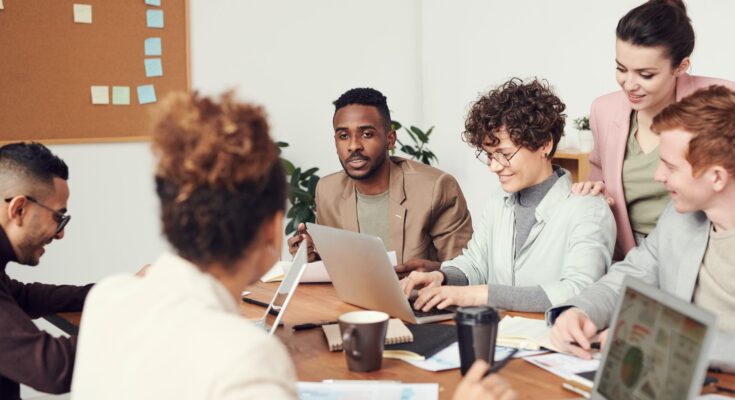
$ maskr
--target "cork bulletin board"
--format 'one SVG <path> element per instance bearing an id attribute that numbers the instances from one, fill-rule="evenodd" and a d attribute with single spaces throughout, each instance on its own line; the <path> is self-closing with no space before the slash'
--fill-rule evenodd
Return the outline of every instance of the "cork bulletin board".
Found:
<path id="1" fill-rule="evenodd" d="M 170 91 L 190 89 L 188 26 L 188 0 L 0 0 L 0 142 L 31 140 L 52 143 L 73 143 L 142 140 L 150 134 L 150 109 Z"/>

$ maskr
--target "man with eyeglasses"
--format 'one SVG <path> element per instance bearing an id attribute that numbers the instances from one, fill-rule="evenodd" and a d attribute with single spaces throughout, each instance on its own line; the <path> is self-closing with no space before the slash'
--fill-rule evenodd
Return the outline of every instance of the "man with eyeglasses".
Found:
<path id="1" fill-rule="evenodd" d="M 67 184 L 68 169 L 64 161 L 54 155 L 43 145 L 36 143 L 13 143 L 0 147 L 0 197 L 4 200 L 0 205 L 0 300 L 0 399 L 19 399 L 21 383 L 43 392 L 52 393 L 69 392 L 74 363 L 76 338 L 56 338 L 38 329 L 31 319 L 59 312 L 81 311 L 86 295 L 92 286 L 50 285 L 35 283 L 25 284 L 10 278 L 5 270 L 9 262 L 32 266 L 37 265 L 45 251 L 45 247 L 55 239 L 62 239 L 70 217 L 66 212 L 69 189 Z"/>
<path id="2" fill-rule="evenodd" d="M 468 245 L 459 256 L 436 265 L 437 270 L 429 272 L 413 272 L 401 282 L 407 297 L 415 289 L 421 289 L 413 307 L 426 311 L 434 307 L 442 309 L 452 305 L 467 306 L 486 304 L 508 310 L 540 312 L 577 294 L 604 274 L 611 261 L 616 232 L 614 218 L 602 196 L 586 197 L 572 195 L 570 172 L 550 163 L 565 124 L 564 105 L 545 82 L 536 80 L 527 83 L 515 78 L 484 95 L 472 106 L 465 125 L 464 139 L 477 151 L 477 156 L 499 179 L 503 192 L 491 197 Z"/>

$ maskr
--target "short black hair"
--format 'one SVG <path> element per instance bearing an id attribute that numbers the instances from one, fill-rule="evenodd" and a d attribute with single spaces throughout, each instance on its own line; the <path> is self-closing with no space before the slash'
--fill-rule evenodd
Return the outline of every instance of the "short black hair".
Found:
<path id="1" fill-rule="evenodd" d="M 55 155 L 45 145 L 35 142 L 17 142 L 4 145 L 0 149 L 0 169 L 10 168 L 15 169 L 36 179 L 42 182 L 49 183 L 56 177 L 67 180 L 69 175 L 67 164 L 62 159 Z"/>
<path id="2" fill-rule="evenodd" d="M 360 105 L 376 107 L 381 117 L 385 130 L 388 131 L 391 129 L 391 119 L 390 112 L 387 105 L 387 98 L 379 91 L 372 88 L 354 88 L 345 92 L 336 100 L 333 103 L 335 107 L 335 113 L 340 109 L 349 105 Z"/>

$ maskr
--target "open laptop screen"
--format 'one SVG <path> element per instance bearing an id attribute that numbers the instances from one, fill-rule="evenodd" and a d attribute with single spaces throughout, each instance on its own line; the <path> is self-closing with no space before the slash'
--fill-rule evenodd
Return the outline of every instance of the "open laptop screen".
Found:
<path id="1" fill-rule="evenodd" d="M 623 295 L 615 325 L 610 327 L 610 343 L 606 358 L 602 367 L 597 389 L 598 393 L 609 399 L 687 399 L 700 363 L 708 327 L 705 323 L 696 320 L 628 285 Z"/>

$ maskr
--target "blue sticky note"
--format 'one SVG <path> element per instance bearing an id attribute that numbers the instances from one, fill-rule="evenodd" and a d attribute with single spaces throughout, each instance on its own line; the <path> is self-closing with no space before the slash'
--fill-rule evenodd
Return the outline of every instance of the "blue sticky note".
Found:
<path id="1" fill-rule="evenodd" d="M 164 28 L 164 17 L 163 10 L 147 10 L 147 28 Z"/>
<path id="2" fill-rule="evenodd" d="M 161 0 L 145 0 L 145 4 L 155 6 L 160 6 L 161 4 Z"/>
<path id="3" fill-rule="evenodd" d="M 155 91 L 154 85 L 144 85 L 142 86 L 138 86 L 137 89 L 139 104 L 145 104 L 154 103 L 157 101 Z"/>
<path id="4" fill-rule="evenodd" d="M 163 76 L 163 72 L 161 60 L 160 58 L 150 58 L 144 60 L 145 65 L 146 77 L 159 77 Z"/>
<path id="5" fill-rule="evenodd" d="M 162 49 L 161 38 L 158 37 L 146 38 L 144 42 L 145 56 L 162 56 Z"/>

